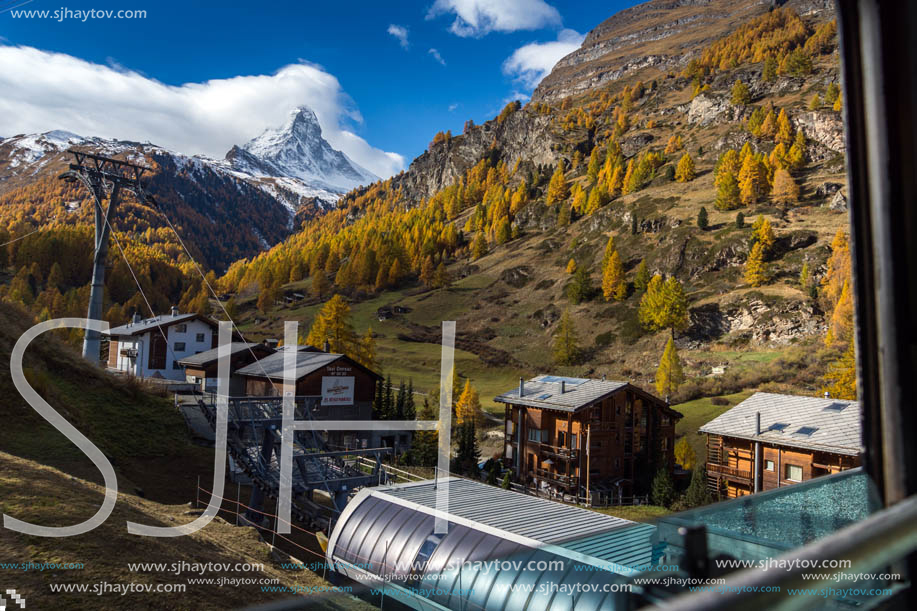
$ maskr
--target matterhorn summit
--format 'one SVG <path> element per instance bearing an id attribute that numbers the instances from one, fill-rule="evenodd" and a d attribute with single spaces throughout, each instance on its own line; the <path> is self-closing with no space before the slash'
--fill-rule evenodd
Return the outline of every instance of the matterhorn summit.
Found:
<path id="1" fill-rule="evenodd" d="M 280 128 L 269 129 L 243 146 L 235 146 L 226 154 L 226 159 L 235 170 L 257 176 L 287 177 L 298 179 L 312 187 L 342 193 L 355 187 L 379 180 L 377 176 L 354 162 L 342 152 L 335 149 L 323 138 L 321 127 L 315 114 L 310 108 L 303 106 L 291 111 L 285 123 Z"/>

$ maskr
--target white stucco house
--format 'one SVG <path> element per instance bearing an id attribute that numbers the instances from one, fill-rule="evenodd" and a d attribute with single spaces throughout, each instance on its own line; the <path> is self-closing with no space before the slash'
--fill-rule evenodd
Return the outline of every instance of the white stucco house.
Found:
<path id="1" fill-rule="evenodd" d="M 173 307 L 169 314 L 142 320 L 137 313 L 130 323 L 110 329 L 108 334 L 110 341 L 107 368 L 145 378 L 153 377 L 179 381 L 185 381 L 185 371 L 179 363 L 182 359 L 215 348 L 217 340 L 217 323 L 209 318 L 193 313 L 183 314 Z"/>

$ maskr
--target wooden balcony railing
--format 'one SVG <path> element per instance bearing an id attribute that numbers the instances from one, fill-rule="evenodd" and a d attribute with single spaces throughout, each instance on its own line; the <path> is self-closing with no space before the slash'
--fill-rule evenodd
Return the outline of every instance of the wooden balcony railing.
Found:
<path id="1" fill-rule="evenodd" d="M 579 450 L 562 447 L 554 446 L 544 443 L 539 444 L 542 453 L 548 454 L 568 460 L 576 460 L 579 456 Z"/>
<path id="2" fill-rule="evenodd" d="M 708 472 L 717 473 L 736 478 L 747 480 L 751 481 L 752 475 L 751 470 L 742 470 L 726 465 L 711 463 L 707 463 L 706 468 Z"/>
<path id="3" fill-rule="evenodd" d="M 554 473 L 544 469 L 536 468 L 534 474 L 536 478 L 545 480 L 564 486 L 578 486 L 579 478 L 575 476 L 568 476 L 564 474 Z"/>

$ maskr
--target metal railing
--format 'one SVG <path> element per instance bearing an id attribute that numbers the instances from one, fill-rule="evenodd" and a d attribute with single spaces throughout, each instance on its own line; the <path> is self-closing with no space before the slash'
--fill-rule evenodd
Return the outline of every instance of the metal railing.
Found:
<path id="1" fill-rule="evenodd" d="M 653 608 L 671 611 L 712 611 L 738 609 L 796 610 L 812 606 L 813 600 L 808 596 L 787 596 L 788 590 L 796 588 L 814 591 L 827 586 L 838 586 L 837 575 L 878 572 L 884 567 L 917 550 L 917 497 L 912 496 L 819 540 L 784 554 L 773 560 L 781 566 L 792 567 L 786 570 L 747 569 L 727 575 L 719 590 L 692 593 L 657 603 Z M 850 567 L 835 569 L 819 569 L 820 573 L 814 575 L 810 567 L 820 565 L 825 558 L 837 561 L 850 560 Z"/>

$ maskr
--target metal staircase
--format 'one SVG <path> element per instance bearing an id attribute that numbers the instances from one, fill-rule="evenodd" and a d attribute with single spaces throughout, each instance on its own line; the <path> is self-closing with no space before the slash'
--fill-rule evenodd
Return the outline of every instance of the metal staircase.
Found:
<path id="1" fill-rule="evenodd" d="M 324 529 L 333 521 L 346 504 L 349 496 L 359 488 L 387 483 L 390 479 L 382 464 L 381 455 L 392 452 L 392 448 L 329 450 L 321 434 L 319 413 L 320 397 L 295 397 L 295 419 L 316 421 L 316 431 L 295 431 L 294 436 L 292 483 L 293 487 L 292 515 L 296 519 Z M 233 460 L 252 481 L 252 495 L 249 516 L 253 521 L 260 520 L 259 513 L 266 497 L 276 500 L 279 496 L 282 414 L 282 397 L 230 397 L 228 410 L 227 449 Z M 211 426 L 216 430 L 216 404 L 200 398 L 198 404 Z M 331 506 L 316 503 L 312 497 L 315 490 L 325 491 L 332 501 Z M 362 466 L 367 457 L 375 458 L 370 473 Z"/>

